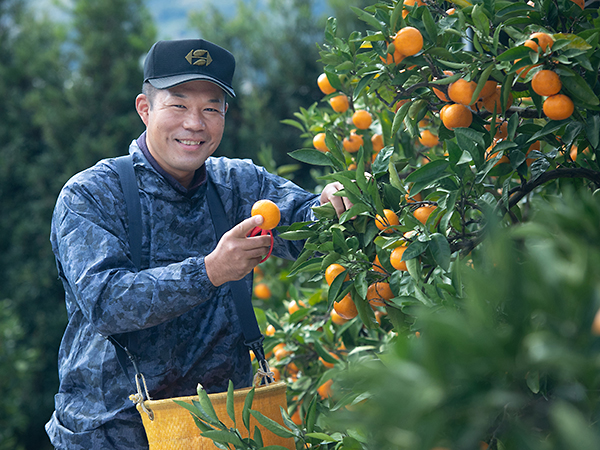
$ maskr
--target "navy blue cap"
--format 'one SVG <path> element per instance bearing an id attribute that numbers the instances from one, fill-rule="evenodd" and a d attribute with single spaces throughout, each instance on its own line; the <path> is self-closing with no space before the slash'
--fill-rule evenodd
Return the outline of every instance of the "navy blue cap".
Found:
<path id="1" fill-rule="evenodd" d="M 235 98 L 235 93 L 232 87 L 232 81 L 235 69 L 235 60 L 232 54 L 223 48 L 203 39 L 188 39 L 182 40 L 159 41 L 154 44 L 147 55 L 144 66 L 144 82 L 149 81 L 156 89 L 166 89 L 193 80 L 205 80 L 215 83 L 231 96 Z"/>

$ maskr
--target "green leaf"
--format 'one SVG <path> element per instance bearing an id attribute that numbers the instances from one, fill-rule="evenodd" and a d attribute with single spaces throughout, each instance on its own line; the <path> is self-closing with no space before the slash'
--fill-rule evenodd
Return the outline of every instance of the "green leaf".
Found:
<path id="1" fill-rule="evenodd" d="M 199 384 L 197 389 L 198 397 L 198 401 L 204 412 L 209 418 L 216 422 L 220 422 L 220 421 L 215 411 L 211 401 L 208 394 L 205 389 L 201 388 Z"/>
<path id="2" fill-rule="evenodd" d="M 428 245 L 426 242 L 415 241 L 409 244 L 402 256 L 402 260 L 407 262 L 415 258 L 423 253 L 427 249 Z"/>
<path id="3" fill-rule="evenodd" d="M 513 61 L 517 59 L 521 59 L 529 56 L 531 49 L 527 47 L 523 46 L 519 46 L 510 49 L 502 53 L 496 57 L 496 61 Z"/>
<path id="4" fill-rule="evenodd" d="M 258 426 L 255 426 L 254 430 L 253 439 L 256 443 L 259 448 L 264 446 L 264 444 L 261 430 L 260 429 Z"/>
<path id="5" fill-rule="evenodd" d="M 382 30 L 385 28 L 385 24 L 377 19 L 376 17 L 361 9 L 357 8 L 353 6 L 350 6 L 351 10 L 357 15 L 359 19 L 370 25 L 377 30 Z"/>
<path id="6" fill-rule="evenodd" d="M 278 423 L 262 414 L 261 412 L 254 410 L 250 410 L 250 412 L 255 419 L 264 427 L 278 436 L 285 438 L 293 438 L 294 434 L 290 431 Z"/>
<path id="7" fill-rule="evenodd" d="M 599 436 L 590 420 L 585 417 L 581 411 L 574 406 L 564 401 L 559 400 L 552 405 L 550 411 L 550 418 L 562 441 L 564 448 L 575 448 L 578 450 L 594 450 L 598 448 Z"/>
<path id="8" fill-rule="evenodd" d="M 531 392 L 535 394 L 539 393 L 540 385 L 540 380 L 539 371 L 535 371 L 531 372 L 526 373 L 526 381 L 527 385 L 531 391 Z"/>
<path id="9" fill-rule="evenodd" d="M 375 76 L 375 74 L 371 74 L 366 76 L 365 76 L 360 79 L 355 88 L 353 94 L 353 100 L 356 100 L 360 95 L 368 86 Z"/>
<path id="10" fill-rule="evenodd" d="M 480 77 L 475 91 L 472 97 L 472 103 L 474 103 L 479 97 L 479 95 L 485 84 L 488 80 L 491 73 L 495 66 L 494 64 L 489 64 L 483 71 Z"/>
<path id="11" fill-rule="evenodd" d="M 586 133 L 588 139 L 591 145 L 594 149 L 598 148 L 599 144 L 600 134 L 600 115 L 596 115 L 588 116 L 587 120 Z"/>
<path id="12" fill-rule="evenodd" d="M 333 166 L 331 160 L 322 152 L 318 150 L 314 149 L 298 149 L 287 154 L 297 160 L 305 163 L 314 165 L 323 166 Z"/>
<path id="13" fill-rule="evenodd" d="M 339 223 L 342 224 L 348 221 L 354 217 L 360 214 L 365 213 L 370 211 L 369 207 L 363 203 L 356 203 L 351 208 L 346 211 L 340 216 Z"/>
<path id="14" fill-rule="evenodd" d="M 411 105 L 410 101 L 402 105 L 395 114 L 394 119 L 392 125 L 392 135 L 395 135 L 399 130 L 406 116 Z"/>
<path id="15" fill-rule="evenodd" d="M 234 387 L 233 383 L 230 379 L 229 381 L 227 394 L 226 407 L 228 415 L 232 421 L 233 423 L 234 428 L 237 428 L 235 415 L 234 400 Z"/>
<path id="16" fill-rule="evenodd" d="M 230 431 L 216 430 L 202 432 L 202 436 L 206 437 L 218 442 L 223 443 L 228 443 L 233 445 L 237 448 L 243 448 L 244 445 L 236 433 Z"/>
<path id="17" fill-rule="evenodd" d="M 446 170 L 450 165 L 449 161 L 440 159 L 432 161 L 422 166 L 410 174 L 406 179 L 406 183 L 414 183 L 411 189 L 411 194 L 415 195 L 435 181 L 450 176 L 450 173 L 446 172 Z"/>
<path id="18" fill-rule="evenodd" d="M 429 242 L 429 249 L 431 250 L 433 257 L 436 262 L 443 270 L 447 271 L 449 270 L 451 253 L 449 244 L 446 238 L 442 234 L 438 233 L 431 234 L 431 239 Z"/>
<path id="19" fill-rule="evenodd" d="M 250 432 L 250 410 L 252 406 L 255 390 L 253 387 L 246 396 L 242 412 L 242 418 L 245 428 Z"/>
<path id="20" fill-rule="evenodd" d="M 318 414 L 317 409 L 317 395 L 314 395 L 309 405 L 307 410 L 306 421 L 306 426 L 307 432 L 313 432 L 314 428 Z"/>
<path id="21" fill-rule="evenodd" d="M 478 168 L 483 163 L 483 149 L 485 149 L 484 137 L 483 133 L 478 132 L 469 128 L 458 128 L 454 130 L 458 145 L 461 149 L 469 152 Z"/>
<path id="22" fill-rule="evenodd" d="M 308 433 L 307 432 L 306 437 L 317 439 L 321 441 L 328 442 L 337 442 L 337 440 L 328 435 L 324 433 L 316 432 L 312 432 L 314 433 Z"/>
<path id="23" fill-rule="evenodd" d="M 564 66 L 559 66 L 556 71 L 561 77 L 561 82 L 566 89 L 573 97 L 586 104 L 596 106 L 600 104 L 600 101 L 592 89 L 584 79 L 578 74 L 572 70 Z"/>
<path id="24" fill-rule="evenodd" d="M 422 19 L 427 33 L 432 41 L 436 41 L 438 34 L 438 29 L 429 9 L 428 7 L 423 10 Z"/>
<path id="25" fill-rule="evenodd" d="M 288 240 L 302 240 L 316 235 L 317 234 L 313 231 L 307 230 L 299 230 L 295 231 L 289 231 L 281 233 L 278 234 L 278 237 Z"/>

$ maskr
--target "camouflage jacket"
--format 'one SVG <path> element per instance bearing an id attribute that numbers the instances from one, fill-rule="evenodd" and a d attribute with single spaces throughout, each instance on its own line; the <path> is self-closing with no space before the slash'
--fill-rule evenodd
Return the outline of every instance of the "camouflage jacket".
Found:
<path id="1" fill-rule="evenodd" d="M 230 378 L 237 388 L 251 385 L 252 369 L 228 285 L 214 287 L 207 276 L 203 258 L 217 246 L 216 237 L 205 196 L 206 182 L 190 195 L 184 195 L 155 170 L 134 141 L 130 147 L 140 194 L 143 227 L 142 270 L 136 271 L 129 250 L 127 217 L 123 194 L 113 160 L 107 159 L 76 175 L 66 183 L 58 198 L 52 221 L 51 242 L 66 295 L 68 322 L 59 351 L 59 391 L 55 398 L 55 412 L 45 428 L 56 448 L 118 448 L 108 442 L 134 432 L 125 427 L 110 428 L 111 421 L 133 422 L 139 433 L 141 422 L 129 398 L 133 391 L 133 365 L 129 367 L 129 380 L 118 364 L 114 345 L 104 337 L 114 334 L 127 341 L 147 382 L 151 397 L 155 399 L 193 395 L 198 381 L 210 392 L 225 391 Z M 311 207 L 318 204 L 318 198 L 286 180 L 271 174 L 249 161 L 210 157 L 206 163 L 206 174 L 213 181 L 232 226 L 249 217 L 254 201 L 266 198 L 273 200 L 281 210 L 283 224 L 313 219 Z M 295 258 L 301 249 L 301 242 L 284 240 L 276 237 L 273 253 L 282 258 Z M 145 448 L 131 443 L 128 448 Z M 251 276 L 246 279 L 251 289 Z"/>

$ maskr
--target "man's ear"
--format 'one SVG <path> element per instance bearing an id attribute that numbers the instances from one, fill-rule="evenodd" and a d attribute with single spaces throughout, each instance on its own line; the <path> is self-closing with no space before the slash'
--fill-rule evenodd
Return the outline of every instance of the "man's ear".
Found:
<path id="1" fill-rule="evenodd" d="M 145 94 L 139 94 L 136 98 L 135 102 L 136 110 L 141 119 L 146 126 L 148 126 L 148 117 L 150 108 L 150 104 L 148 98 Z"/>

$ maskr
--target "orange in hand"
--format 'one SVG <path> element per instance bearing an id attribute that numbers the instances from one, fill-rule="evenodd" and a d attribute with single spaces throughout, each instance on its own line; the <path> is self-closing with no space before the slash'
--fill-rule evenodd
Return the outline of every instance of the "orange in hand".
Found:
<path id="1" fill-rule="evenodd" d="M 258 200 L 253 206 L 251 210 L 251 216 L 259 215 L 263 217 L 263 223 L 259 227 L 264 230 L 270 230 L 276 227 L 279 223 L 281 217 L 279 208 L 275 203 L 269 200 Z"/>

